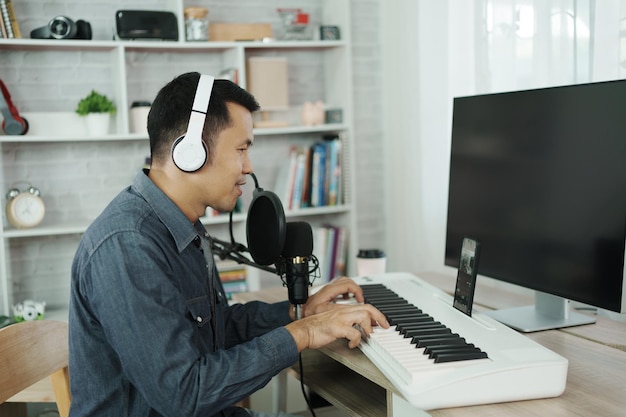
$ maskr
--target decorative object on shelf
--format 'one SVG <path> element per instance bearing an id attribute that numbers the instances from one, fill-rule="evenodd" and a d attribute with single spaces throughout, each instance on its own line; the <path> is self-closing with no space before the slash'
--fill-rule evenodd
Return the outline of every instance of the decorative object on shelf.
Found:
<path id="1" fill-rule="evenodd" d="M 187 41 L 209 41 L 209 30 L 208 11 L 209 10 L 203 7 L 194 6 L 192 7 L 188 7 L 184 9 L 186 36 Z"/>
<path id="2" fill-rule="evenodd" d="M 137 133 L 146 135 L 148 134 L 147 127 L 147 120 L 151 105 L 150 101 L 135 101 L 131 104 L 130 115 L 131 129 L 131 133 Z"/>
<path id="3" fill-rule="evenodd" d="M 45 301 L 38 302 L 28 299 L 23 301 L 12 306 L 14 317 L 14 322 L 21 322 L 28 321 L 41 320 L 44 318 L 45 308 L 46 304 Z"/>
<path id="4" fill-rule="evenodd" d="M 29 128 L 29 124 L 27 120 L 19 115 L 17 108 L 12 102 L 10 94 L 7 88 L 2 80 L 0 80 L 0 87 L 1 91 L 0 100 L 0 111 L 2 114 L 4 119 L 1 126 L 4 133 L 8 135 L 23 135 L 27 133 Z"/>
<path id="5" fill-rule="evenodd" d="M 303 13 L 301 9 L 297 8 L 279 8 L 277 11 L 280 17 L 282 25 L 282 33 L 280 37 L 281 40 L 312 40 L 312 34 L 309 28 L 309 13 Z"/>
<path id="6" fill-rule="evenodd" d="M 30 37 L 33 39 L 54 39 L 58 40 L 65 39 L 75 39 L 92 40 L 92 28 L 89 22 L 81 19 L 74 21 L 66 16 L 60 15 L 51 19 L 46 26 L 33 29 L 30 33 Z"/>
<path id="7" fill-rule="evenodd" d="M 247 66 L 248 82 L 247 89 L 256 99 L 260 105 L 262 120 L 254 122 L 254 126 L 260 128 L 288 126 L 287 122 L 283 120 L 270 120 L 270 112 L 283 111 L 287 111 L 289 107 L 288 68 L 287 58 L 281 57 L 252 57 L 247 59 Z"/>
<path id="8" fill-rule="evenodd" d="M 325 111 L 325 123 L 329 124 L 338 123 L 342 123 L 343 121 L 343 113 L 342 109 L 329 109 Z"/>
<path id="9" fill-rule="evenodd" d="M 324 103 L 321 101 L 312 102 L 306 101 L 302 107 L 301 116 L 301 120 L 302 124 L 306 126 L 310 126 L 324 124 L 325 116 L 324 107 Z"/>
<path id="10" fill-rule="evenodd" d="M 271 23 L 237 23 L 211 22 L 209 29 L 209 39 L 212 41 L 253 41 L 271 39 L 273 35 Z"/>
<path id="11" fill-rule="evenodd" d="M 339 27 L 337 26 L 324 25 L 320 26 L 320 39 L 323 40 L 340 40 L 340 34 Z"/>
<path id="12" fill-rule="evenodd" d="M 119 10 L 115 12 L 116 32 L 117 39 L 129 40 L 144 39 L 152 39 L 168 41 L 178 41 L 179 36 L 178 31 L 178 21 L 175 13 L 164 11 L 136 10 Z"/>
<path id="13" fill-rule="evenodd" d="M 107 134 L 109 130 L 110 118 L 116 111 L 116 107 L 112 101 L 106 96 L 94 90 L 92 90 L 89 95 L 79 101 L 76 111 L 77 114 L 85 117 L 87 130 L 88 134 L 94 136 Z"/>
<path id="14" fill-rule="evenodd" d="M 39 225 L 43 220 L 45 213 L 45 205 L 41 197 L 40 190 L 29 183 L 23 182 L 23 184 L 27 184 L 28 188 L 21 190 L 16 186 L 22 183 L 15 183 L 7 193 L 6 215 L 9 222 L 12 226 L 20 229 L 33 227 Z"/>

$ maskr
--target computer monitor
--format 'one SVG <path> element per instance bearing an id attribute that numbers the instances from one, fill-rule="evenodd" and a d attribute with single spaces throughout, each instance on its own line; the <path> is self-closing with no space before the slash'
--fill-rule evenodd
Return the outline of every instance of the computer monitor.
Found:
<path id="1" fill-rule="evenodd" d="M 535 305 L 495 311 L 487 314 L 521 331 L 533 331 L 595 322 L 593 316 L 577 313 L 570 308 L 568 299 L 620 313 L 626 312 L 626 282 L 624 269 L 626 230 L 626 79 L 510 92 L 454 98 L 445 255 L 445 265 L 458 267 L 463 237 L 468 236 L 480 240 L 482 251 L 477 274 L 536 290 Z"/>

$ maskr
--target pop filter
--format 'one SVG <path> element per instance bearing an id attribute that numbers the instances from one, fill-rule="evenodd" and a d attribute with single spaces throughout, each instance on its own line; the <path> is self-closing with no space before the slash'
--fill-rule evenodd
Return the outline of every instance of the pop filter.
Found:
<path id="1" fill-rule="evenodd" d="M 256 188 L 253 193 L 253 198 L 248 211 L 246 230 L 248 249 L 254 261 L 261 265 L 270 265 L 279 261 L 285 241 L 286 227 L 284 210 L 281 202 L 277 195 L 270 191 L 265 191 L 261 188 Z"/>

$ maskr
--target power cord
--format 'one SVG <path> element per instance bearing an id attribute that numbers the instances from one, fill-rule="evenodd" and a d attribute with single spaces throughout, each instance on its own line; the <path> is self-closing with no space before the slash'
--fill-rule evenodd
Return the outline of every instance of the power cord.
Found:
<path id="1" fill-rule="evenodd" d="M 305 388 L 304 383 L 304 377 L 303 364 L 302 353 L 299 353 L 299 366 L 300 380 L 301 390 L 306 403 L 309 410 L 312 416 L 312 417 L 316 417 L 316 416 L 315 412 Z"/>

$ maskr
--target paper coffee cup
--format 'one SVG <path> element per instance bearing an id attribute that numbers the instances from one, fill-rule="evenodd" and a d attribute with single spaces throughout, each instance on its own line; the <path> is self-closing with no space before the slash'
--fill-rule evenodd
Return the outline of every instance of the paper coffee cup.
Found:
<path id="1" fill-rule="evenodd" d="M 359 276 L 365 276 L 385 273 L 386 269 L 386 257 L 384 252 L 379 249 L 360 249 L 357 255 L 357 271 Z"/>

